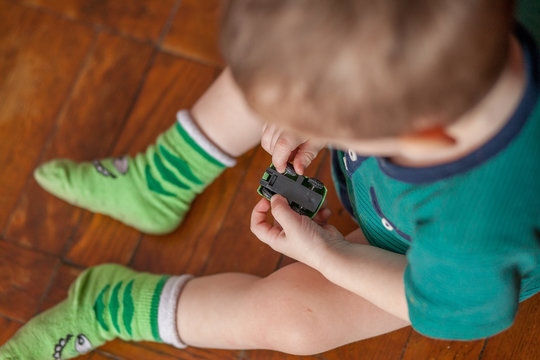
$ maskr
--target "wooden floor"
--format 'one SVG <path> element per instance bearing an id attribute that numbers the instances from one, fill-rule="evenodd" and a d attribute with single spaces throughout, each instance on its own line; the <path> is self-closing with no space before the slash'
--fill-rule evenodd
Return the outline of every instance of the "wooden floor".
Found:
<path id="1" fill-rule="evenodd" d="M 216 77 L 223 65 L 216 46 L 219 0 L 0 0 L 0 209 L 0 345 L 36 313 L 52 306 L 63 298 L 69 285 L 84 268 L 106 262 L 125 264 L 139 270 L 180 274 L 186 272 L 199 275 L 228 271 L 241 271 L 265 276 L 289 261 L 256 240 L 249 232 L 249 212 L 259 197 L 255 191 L 259 177 L 270 159 L 259 147 L 241 157 L 237 166 L 228 170 L 198 198 L 182 227 L 168 237 L 144 235 L 113 220 L 75 208 L 45 193 L 32 178 L 32 171 L 39 164 L 56 156 L 84 160 L 141 151 L 173 122 L 176 110 L 190 107 Z M 540 359 L 540 299 L 539 295 L 522 304 L 514 328 L 487 340 L 471 342 L 437 341 L 428 339 L 408 328 L 307 358 L 322 359 Z M 80 359 L 292 359 L 297 357 L 269 351 L 226 351 L 189 348 L 181 351 L 168 346 L 146 342 L 132 343 L 114 341 Z M 332 188 L 329 201 L 335 215 L 331 222 L 345 233 L 355 225 L 341 209 Z M 311 173 L 330 185 L 328 153 L 323 153 L 311 168 Z"/>

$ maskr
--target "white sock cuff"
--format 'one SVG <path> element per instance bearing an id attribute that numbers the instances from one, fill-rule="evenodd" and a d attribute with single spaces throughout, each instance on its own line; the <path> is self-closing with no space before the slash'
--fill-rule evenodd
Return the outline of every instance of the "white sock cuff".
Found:
<path id="1" fill-rule="evenodd" d="M 194 277 L 191 275 L 183 275 L 169 278 L 164 285 L 160 298 L 158 310 L 158 323 L 159 335 L 163 342 L 178 348 L 182 349 L 187 346 L 181 339 L 178 333 L 177 322 L 177 306 L 179 296 L 183 288 L 188 281 Z"/>
<path id="2" fill-rule="evenodd" d="M 181 110 L 177 112 L 177 120 L 183 128 L 196 143 L 205 151 L 214 158 L 223 164 L 228 167 L 233 167 L 236 163 L 236 159 L 226 154 L 220 149 L 211 142 L 201 131 L 198 127 L 194 122 L 187 110 Z"/>

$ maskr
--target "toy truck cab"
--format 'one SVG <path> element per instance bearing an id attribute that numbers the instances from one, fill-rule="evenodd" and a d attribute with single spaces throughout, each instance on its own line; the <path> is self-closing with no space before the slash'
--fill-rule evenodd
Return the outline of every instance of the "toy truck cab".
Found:
<path id="1" fill-rule="evenodd" d="M 292 165 L 288 164 L 284 173 L 282 174 L 277 171 L 273 165 L 267 168 L 260 182 L 258 193 L 269 200 L 275 194 L 279 194 L 283 196 L 287 199 L 290 206 L 295 212 L 313 218 L 322 205 L 326 196 L 327 190 L 322 182 L 314 178 L 310 178 L 296 173 Z"/>

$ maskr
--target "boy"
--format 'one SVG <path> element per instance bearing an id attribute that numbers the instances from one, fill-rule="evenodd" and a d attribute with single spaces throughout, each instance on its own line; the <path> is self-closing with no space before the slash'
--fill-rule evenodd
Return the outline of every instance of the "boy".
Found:
<path id="1" fill-rule="evenodd" d="M 540 289 L 539 198 L 540 146 L 536 138 L 540 130 L 538 51 L 526 29 L 512 26 L 512 1 L 494 0 L 460 1 L 337 1 L 241 1 L 232 2 L 226 15 L 223 36 L 225 56 L 231 70 L 226 70 L 190 113 L 180 111 L 178 124 L 161 136 L 145 153 L 132 158 L 110 159 L 82 164 L 56 160 L 38 169 L 35 176 L 45 188 L 70 202 L 111 215 L 146 232 L 161 233 L 175 229 L 192 200 L 222 169 L 259 140 L 258 116 L 268 122 L 261 139 L 280 171 L 291 154 L 296 170 L 301 173 L 321 147 L 328 143 L 339 149 L 333 152 L 334 176 L 344 204 L 361 226 L 346 237 L 324 223 L 328 213 L 319 216 L 320 225 L 293 212 L 281 196 L 261 200 L 252 211 L 251 226 L 255 236 L 275 249 L 298 260 L 263 279 L 245 274 L 221 274 L 193 279 L 187 275 L 170 277 L 139 273 L 111 264 L 89 269 L 74 282 L 67 300 L 29 322 L 0 351 L 0 359 L 66 359 L 85 352 L 113 338 L 162 341 L 178 347 L 263 348 L 298 354 L 312 354 L 412 324 L 420 333 L 437 338 L 468 340 L 490 336 L 511 326 L 519 302 L 533 295 Z M 538 30 L 538 3 L 528 3 L 529 29 Z M 129 199 L 131 206 L 115 207 L 117 198 Z M 279 224 L 265 222 L 269 209 Z"/>

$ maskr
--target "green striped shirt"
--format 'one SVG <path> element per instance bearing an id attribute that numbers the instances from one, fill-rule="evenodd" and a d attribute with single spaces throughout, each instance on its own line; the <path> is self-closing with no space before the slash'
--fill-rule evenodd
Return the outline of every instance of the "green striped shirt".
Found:
<path id="1" fill-rule="evenodd" d="M 406 254 L 409 264 L 405 272 L 404 281 L 411 322 L 415 330 L 432 337 L 450 339 L 472 339 L 490 336 L 511 326 L 520 302 L 540 291 L 540 107 L 538 103 L 540 84 L 538 52 L 532 39 L 522 27 L 516 32 L 524 51 L 528 78 L 525 93 L 515 113 L 501 131 L 485 145 L 463 158 L 451 163 L 431 167 L 411 168 L 398 166 L 383 158 L 362 157 L 352 152 L 333 151 L 334 175 L 344 205 L 350 209 L 371 244 L 395 252 Z"/>

